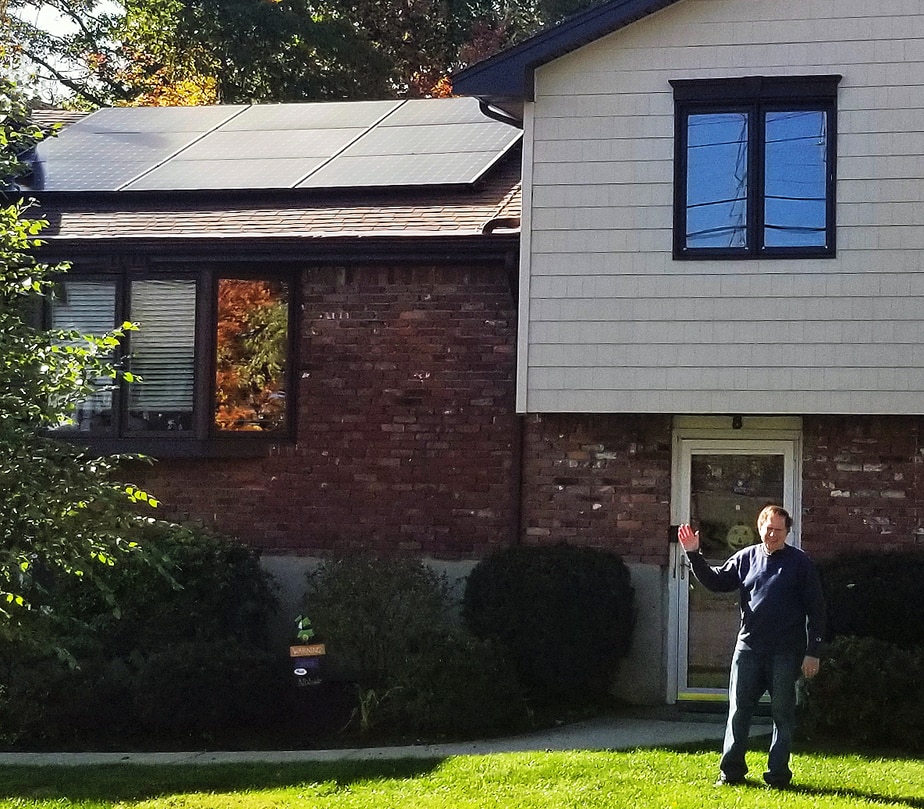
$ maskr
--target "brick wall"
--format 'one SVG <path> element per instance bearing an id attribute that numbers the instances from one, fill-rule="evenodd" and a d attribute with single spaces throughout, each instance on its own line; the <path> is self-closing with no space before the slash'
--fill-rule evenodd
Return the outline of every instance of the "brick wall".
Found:
<path id="1" fill-rule="evenodd" d="M 667 530 L 670 522 L 671 422 L 669 417 L 558 415 L 529 416 L 524 425 L 523 541 L 540 544 L 564 541 L 615 550 L 628 561 L 665 565 L 668 560 Z M 813 556 L 824 557 L 850 550 L 907 548 L 924 546 L 924 468 L 924 417 L 806 416 L 803 420 L 803 545 Z"/>
<path id="2" fill-rule="evenodd" d="M 669 416 L 614 415 L 588 416 L 558 414 L 527 417 L 524 426 L 523 504 L 523 541 L 536 544 L 566 542 L 617 551 L 626 561 L 663 565 L 668 563 L 668 529 L 670 522 L 671 420 Z"/>
<path id="3" fill-rule="evenodd" d="M 923 545 L 924 527 L 921 516 L 924 452 L 921 441 L 924 430 L 924 418 L 907 416 L 816 416 L 804 418 L 803 499 L 803 544 L 813 556 L 830 556 L 846 551 L 876 549 L 888 550 Z"/>
<path id="4" fill-rule="evenodd" d="M 312 555 L 361 548 L 455 559 L 478 558 L 514 540 L 517 515 L 514 498 L 518 472 L 517 419 L 514 412 L 515 308 L 503 266 L 455 266 L 321 267 L 304 271 L 299 349 L 297 443 L 277 446 L 269 457 L 256 459 L 164 460 L 145 476 L 144 484 L 163 501 L 162 517 L 201 520 L 268 552 Z"/>

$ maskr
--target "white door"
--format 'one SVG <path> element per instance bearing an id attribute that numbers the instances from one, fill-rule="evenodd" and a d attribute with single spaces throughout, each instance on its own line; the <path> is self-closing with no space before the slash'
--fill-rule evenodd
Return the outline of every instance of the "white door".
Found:
<path id="1" fill-rule="evenodd" d="M 765 504 L 780 504 L 792 514 L 795 523 L 789 541 L 798 545 L 799 529 L 799 460 L 797 439 L 680 437 L 675 435 L 672 517 L 674 524 L 691 523 L 700 533 L 702 551 L 711 564 L 718 565 L 742 547 L 757 542 L 756 517 Z M 709 592 L 692 577 L 686 556 L 676 542 L 672 546 L 671 592 L 672 630 L 670 698 L 693 701 L 726 700 L 728 671 L 740 618 L 737 593 L 717 594 Z"/>

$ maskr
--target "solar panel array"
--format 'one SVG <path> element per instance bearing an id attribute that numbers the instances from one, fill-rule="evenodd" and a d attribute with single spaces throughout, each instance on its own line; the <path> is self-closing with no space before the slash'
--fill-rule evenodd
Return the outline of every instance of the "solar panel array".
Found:
<path id="1" fill-rule="evenodd" d="M 58 192 L 348 188 L 472 184 L 521 139 L 521 130 L 483 116 L 474 98 L 391 101 L 327 102 L 296 104 L 158 108 L 106 108 L 88 116 L 38 145 L 33 166 L 33 189 Z"/>

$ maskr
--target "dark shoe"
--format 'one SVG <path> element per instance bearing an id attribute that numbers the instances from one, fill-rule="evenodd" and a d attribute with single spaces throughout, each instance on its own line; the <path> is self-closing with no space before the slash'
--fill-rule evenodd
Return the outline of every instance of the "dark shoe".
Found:
<path id="1" fill-rule="evenodd" d="M 792 788 L 791 782 L 766 782 L 767 788 L 771 790 L 788 790 Z"/>
<path id="2" fill-rule="evenodd" d="M 741 785 L 745 783 L 744 779 L 731 779 L 726 777 L 722 774 L 715 783 L 715 787 L 723 787 L 736 786 Z"/>

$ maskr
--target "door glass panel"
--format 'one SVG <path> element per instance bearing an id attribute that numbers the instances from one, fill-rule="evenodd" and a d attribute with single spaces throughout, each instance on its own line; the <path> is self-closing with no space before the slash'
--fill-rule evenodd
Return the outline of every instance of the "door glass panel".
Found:
<path id="1" fill-rule="evenodd" d="M 699 529 L 702 553 L 712 565 L 719 565 L 738 550 L 760 540 L 755 525 L 758 514 L 767 504 L 784 502 L 784 456 L 768 454 L 737 455 L 721 454 L 694 454 L 691 458 L 691 523 Z M 728 669 L 735 643 L 740 618 L 737 592 L 719 594 L 709 592 L 692 577 L 689 602 L 687 686 L 691 688 L 723 688 L 727 687 Z"/>

